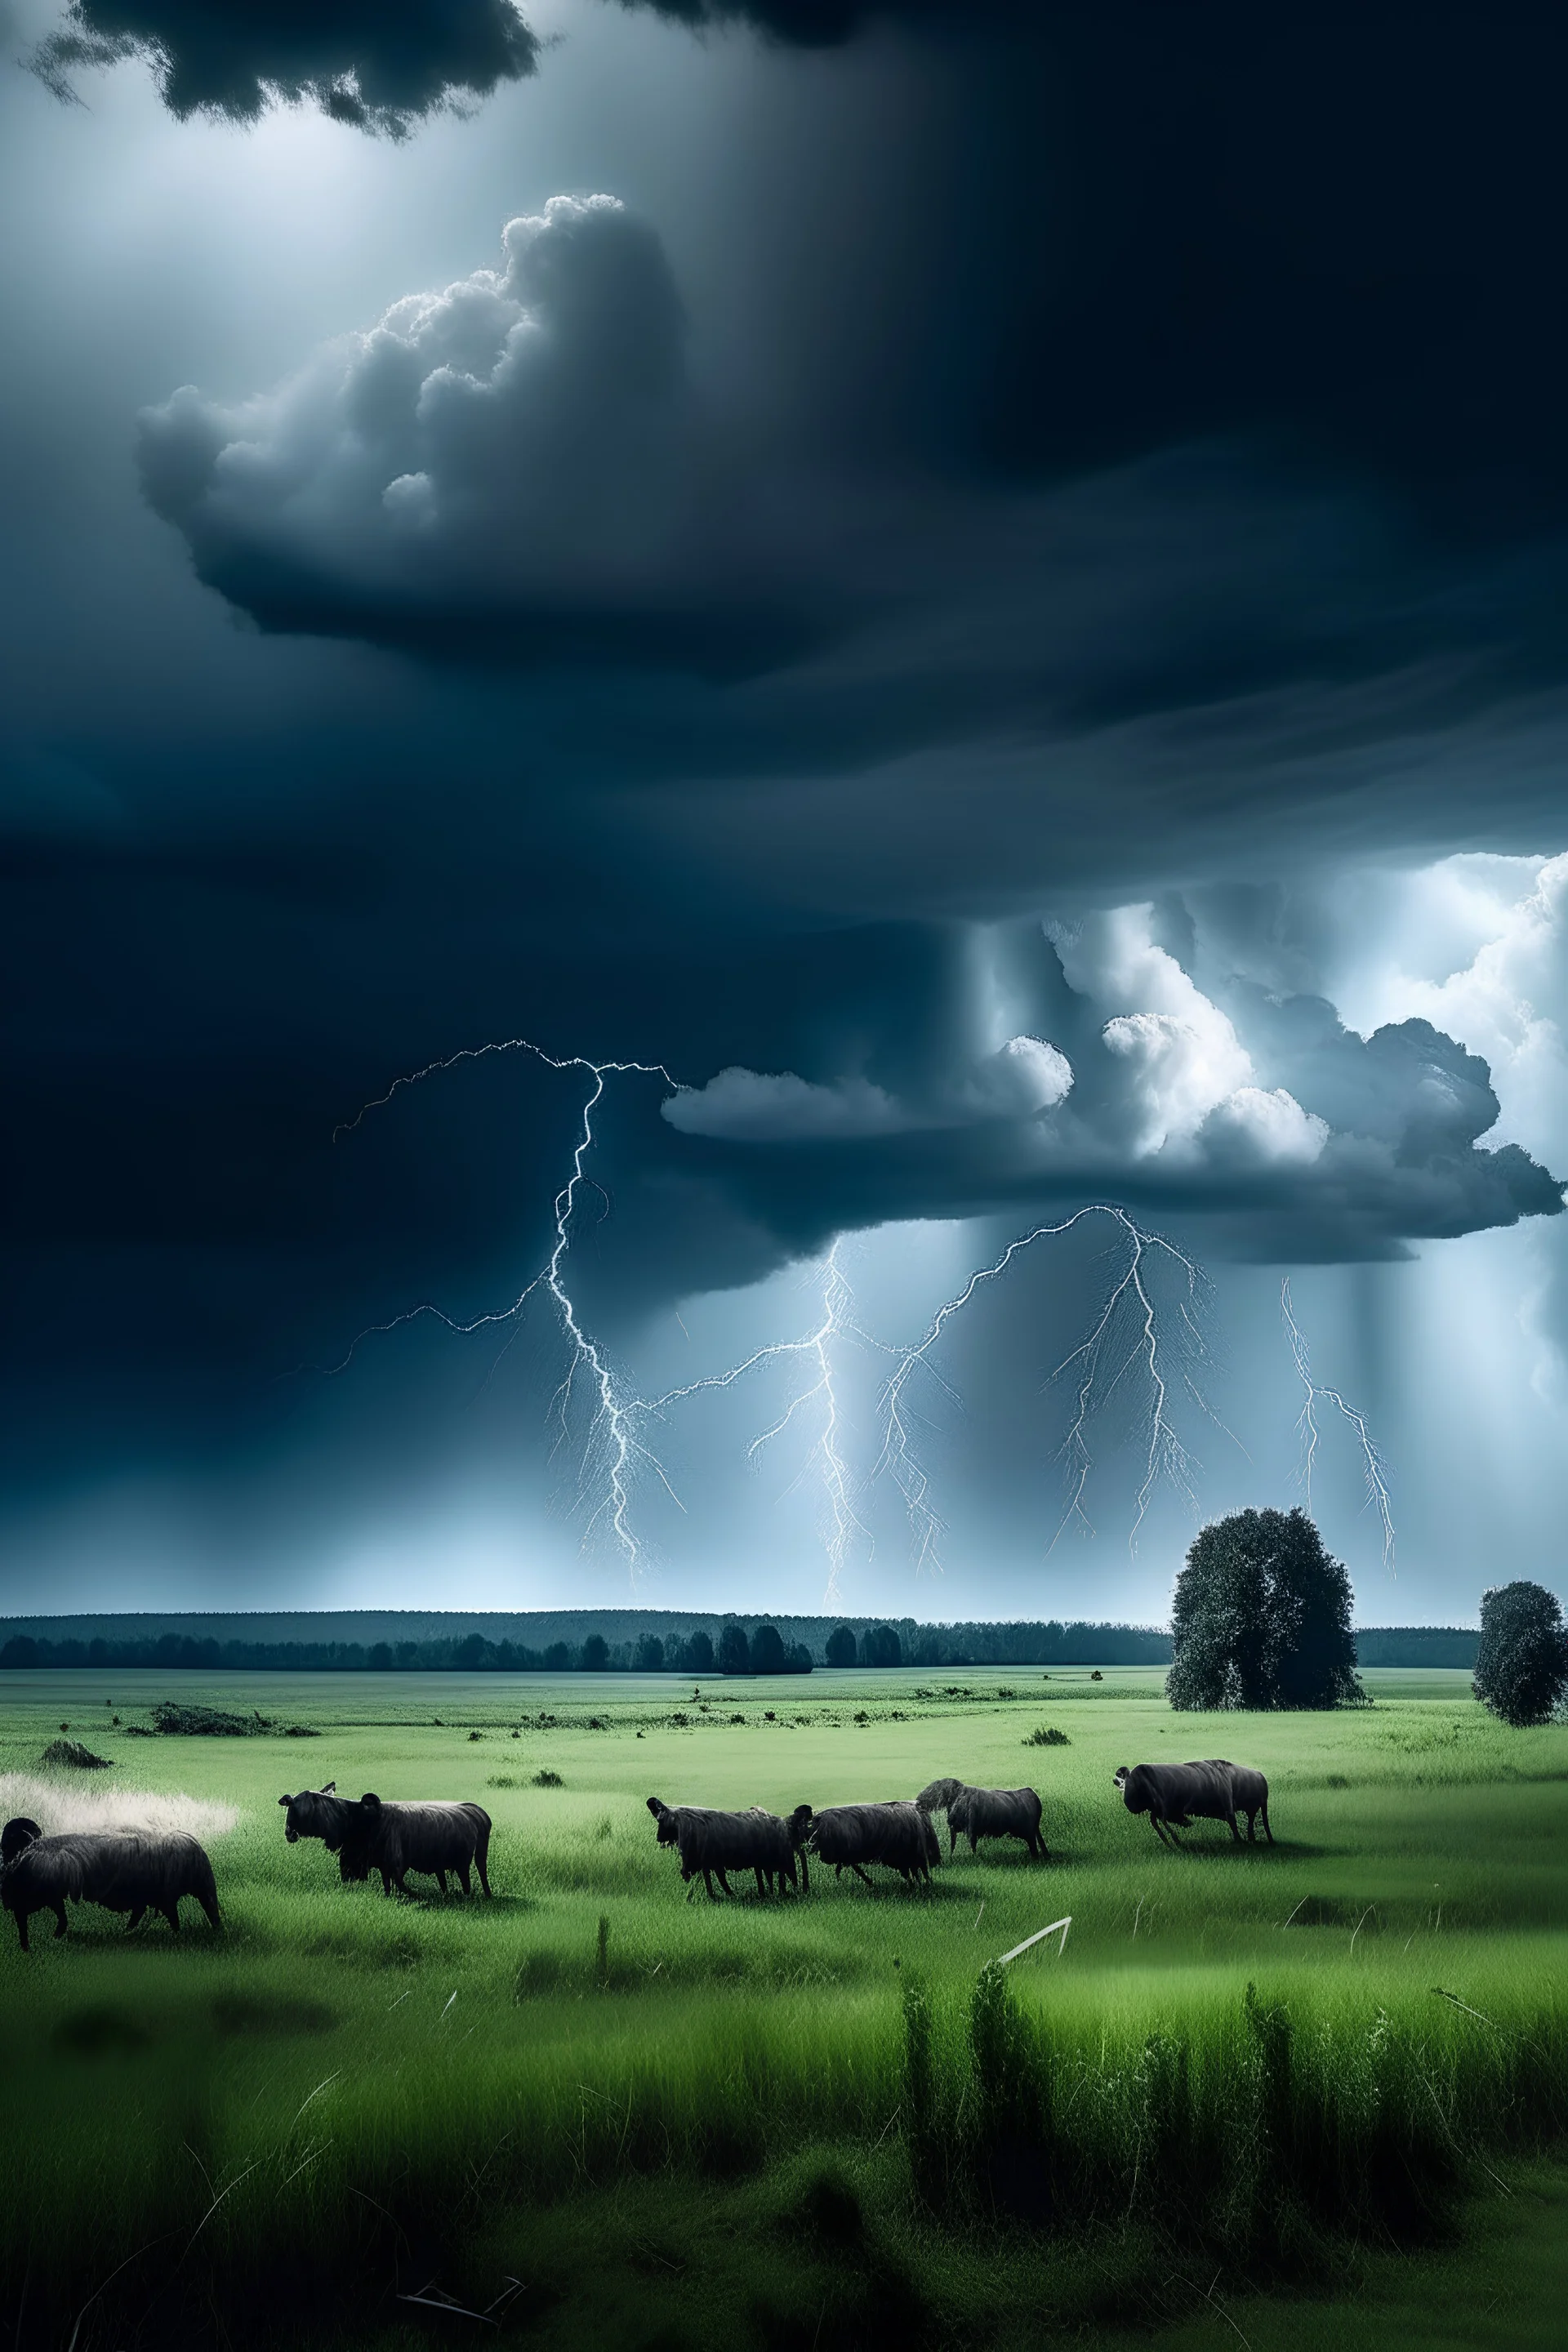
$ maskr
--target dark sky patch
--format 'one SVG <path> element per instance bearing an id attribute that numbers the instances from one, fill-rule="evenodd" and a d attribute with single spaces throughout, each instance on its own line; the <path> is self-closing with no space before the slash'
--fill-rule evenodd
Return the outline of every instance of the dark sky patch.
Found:
<path id="1" fill-rule="evenodd" d="M 539 44 L 509 0 L 71 0 L 62 28 L 46 38 L 33 56 L 34 68 L 62 98 L 76 96 L 74 76 L 133 57 L 148 64 L 165 104 L 178 119 L 203 114 L 252 123 L 272 104 L 308 101 L 344 124 L 400 137 L 435 109 L 476 101 L 535 69 Z"/>

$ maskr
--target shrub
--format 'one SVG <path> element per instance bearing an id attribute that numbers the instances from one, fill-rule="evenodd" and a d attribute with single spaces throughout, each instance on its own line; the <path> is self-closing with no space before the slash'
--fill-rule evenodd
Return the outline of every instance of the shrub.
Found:
<path id="1" fill-rule="evenodd" d="M 1173 1616 L 1173 1662 L 1165 1684 L 1170 1703 L 1178 1709 L 1327 1707 L 1363 1700 L 1351 1628 L 1352 1591 L 1345 1568 L 1327 1552 L 1314 1523 L 1299 1507 L 1287 1515 L 1271 1509 L 1239 1512 L 1202 1529 L 1176 1581 Z"/>
<path id="2" fill-rule="evenodd" d="M 68 1738 L 57 1738 L 49 1743 L 43 1752 L 41 1760 L 43 1764 L 90 1770 L 111 1769 L 110 1760 L 101 1758 L 76 1740 Z"/>
<path id="3" fill-rule="evenodd" d="M 1534 1581 L 1517 1580 L 1485 1592 L 1481 1604 L 1481 1632 L 1472 1687 L 1475 1695 L 1502 1721 L 1518 1727 L 1543 1723 L 1557 1710 L 1568 1687 L 1568 1633 L 1557 1597 Z"/>
<path id="4" fill-rule="evenodd" d="M 274 1722 L 256 1712 L 247 1717 L 205 1706 L 164 1701 L 157 1703 L 153 1711 L 153 1727 L 157 1733 L 176 1736 L 239 1737 L 258 1735 L 276 1728 Z"/>
<path id="5" fill-rule="evenodd" d="M 829 1667 L 839 1668 L 853 1667 L 857 1662 L 857 1646 L 854 1633 L 849 1627 L 840 1625 L 827 1639 L 825 1652 L 826 1663 Z"/>
<path id="6" fill-rule="evenodd" d="M 1041 1748 L 1065 1747 L 1070 1743 L 1068 1735 L 1058 1727 L 1040 1726 L 1026 1737 L 1023 1743 L 1026 1747 Z"/>
<path id="7" fill-rule="evenodd" d="M 533 1786 L 543 1788 L 559 1788 L 564 1785 L 562 1776 L 548 1768 L 542 1768 L 533 1775 Z"/>

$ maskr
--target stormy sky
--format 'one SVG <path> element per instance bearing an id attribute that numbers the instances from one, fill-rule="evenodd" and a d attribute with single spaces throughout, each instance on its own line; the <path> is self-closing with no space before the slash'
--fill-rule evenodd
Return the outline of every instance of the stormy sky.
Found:
<path id="1" fill-rule="evenodd" d="M 855 1612 L 1158 1617 L 1199 1519 L 1303 1495 L 1302 1360 L 1318 1388 L 1310 1500 L 1371 1622 L 1472 1620 L 1481 1588 L 1520 1573 L 1560 1584 L 1568 1411 L 1568 155 L 1559 128 L 1568 22 L 1535 4 L 933 0 L 9 0 L 0 6 L 1 374 L 0 819 L 7 1117 L 0 1608 L 420 1605 L 816 1606 L 830 1575 Z M 1395 1536 L 1392 1559 L 1359 1431 L 1377 1442 Z"/>

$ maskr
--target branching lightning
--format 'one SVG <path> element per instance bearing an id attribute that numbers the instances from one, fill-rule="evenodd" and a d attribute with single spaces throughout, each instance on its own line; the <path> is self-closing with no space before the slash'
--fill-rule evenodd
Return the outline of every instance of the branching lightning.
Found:
<path id="1" fill-rule="evenodd" d="M 800 1337 L 763 1346 L 731 1367 L 645 1400 L 624 1385 L 605 1346 L 584 1326 L 566 1276 L 584 1189 L 596 1187 L 587 1164 L 595 1146 L 595 1117 L 611 1076 L 658 1076 L 673 1093 L 682 1090 L 663 1065 L 553 1055 L 523 1037 L 464 1049 L 401 1076 L 334 1131 L 334 1140 L 352 1134 L 404 1090 L 465 1063 L 521 1052 L 556 1072 L 581 1071 L 587 1080 L 570 1168 L 554 1199 L 551 1254 L 510 1303 L 463 1320 L 427 1301 L 360 1333 L 331 1373 L 345 1371 L 363 1340 L 429 1317 L 458 1337 L 509 1325 L 514 1337 L 531 1299 L 548 1292 L 565 1344 L 566 1366 L 552 1400 L 557 1450 L 571 1439 L 576 1394 L 584 1389 L 586 1423 L 576 1481 L 584 1547 L 603 1526 L 635 1577 L 643 1555 L 633 1520 L 636 1486 L 646 1473 L 683 1508 L 647 1434 L 649 1425 L 700 1394 L 726 1391 L 765 1366 L 794 1366 L 801 1376 L 782 1414 L 748 1442 L 749 1461 L 806 1421 L 816 1432 L 788 1492 L 814 1473 L 820 1478 L 827 1604 L 838 1603 L 844 1569 L 858 1546 L 872 1544 L 861 1503 L 865 1488 L 888 1476 L 902 1496 L 918 1570 L 938 1570 L 942 1528 L 919 1445 L 917 1374 L 958 1410 L 962 1401 L 934 1360 L 948 1324 L 1024 1252 L 1095 1218 L 1110 1219 L 1121 1263 L 1091 1328 L 1050 1377 L 1075 1379 L 1073 1413 L 1060 1451 L 1067 1466 L 1068 1496 L 1051 1546 L 1074 1520 L 1092 1534 L 1083 1500 L 1093 1465 L 1088 1427 L 1123 1383 L 1142 1379 L 1146 1450 L 1129 1539 L 1132 1549 L 1162 1478 L 1192 1502 L 1195 1465 L 1172 1418 L 1172 1396 L 1179 1381 L 1198 1408 L 1214 1418 L 1193 1377 L 1193 1361 L 1205 1351 L 1195 1312 L 1204 1283 L 1198 1266 L 1170 1241 L 1142 1229 L 1121 1206 L 1098 1202 L 1018 1237 L 938 1308 L 915 1346 L 892 1347 L 860 1326 L 837 1240 L 819 1263 L 821 1306 L 816 1327 Z M 892 1360 L 878 1400 L 881 1445 L 868 1480 L 858 1480 L 851 1465 L 840 1354 L 847 1344 Z M 1176 1334 L 1164 1329 L 1147 1268 L 1156 1252 L 1171 1259 L 1183 1274 Z"/>
<path id="2" fill-rule="evenodd" d="M 1157 1483 L 1163 1475 L 1194 1507 L 1194 1459 L 1179 1436 L 1170 1412 L 1171 1382 L 1155 1307 L 1144 1273 L 1143 1258 L 1152 1251 L 1163 1252 L 1178 1264 L 1185 1276 L 1180 1310 L 1188 1355 L 1203 1347 L 1194 1310 L 1203 1286 L 1197 1265 L 1164 1237 L 1145 1232 L 1118 1205 L 1096 1203 L 1016 1239 L 992 1264 L 975 1270 L 961 1291 L 940 1306 L 917 1345 L 902 1352 L 880 1395 L 882 1445 L 877 1470 L 890 1476 L 904 1498 L 918 1569 L 938 1569 L 942 1523 L 931 1500 L 930 1480 L 912 1439 L 910 1383 L 921 1371 L 955 1403 L 957 1394 L 931 1360 L 946 1325 L 971 1302 L 982 1286 L 1004 1276 L 1015 1258 L 1038 1242 L 1062 1237 L 1088 1218 L 1110 1217 L 1126 1245 L 1126 1262 L 1090 1331 L 1051 1374 L 1053 1382 L 1078 1368 L 1077 1403 L 1060 1452 L 1068 1468 L 1068 1497 L 1051 1548 L 1074 1518 L 1091 1535 L 1082 1496 L 1094 1463 L 1086 1435 L 1088 1423 L 1141 1361 L 1147 1378 L 1147 1456 L 1129 1540 L 1132 1549 Z M 1209 1412 L 1184 1361 L 1182 1381 L 1203 1411 Z M 1107 1381 L 1101 1376 L 1107 1352 L 1117 1352 L 1116 1369 Z"/>
<path id="3" fill-rule="evenodd" d="M 592 1398 L 577 1485 L 578 1503 L 585 1505 L 595 1484 L 601 1491 L 586 1516 L 582 1540 L 586 1547 L 596 1526 L 605 1521 L 634 1577 L 641 1562 L 640 1548 L 630 1520 L 633 1481 L 639 1468 L 649 1471 L 681 1508 L 664 1468 L 637 1433 L 641 1404 L 623 1392 L 607 1353 L 583 1327 L 563 1272 L 581 1192 L 594 1181 L 584 1164 L 595 1144 L 594 1118 L 609 1076 L 631 1074 L 658 1076 L 673 1093 L 681 1088 L 662 1065 L 553 1055 L 526 1038 L 513 1038 L 467 1048 L 395 1079 L 387 1090 L 334 1129 L 334 1141 L 355 1131 L 370 1113 L 386 1106 L 399 1092 L 466 1062 L 517 1052 L 526 1053 L 555 1071 L 584 1071 L 591 1081 L 581 1108 L 581 1125 L 567 1179 L 554 1197 L 554 1242 L 545 1265 L 509 1305 L 463 1322 L 433 1305 L 421 1305 L 359 1334 L 333 1372 L 346 1369 L 361 1341 L 428 1315 L 461 1337 L 489 1327 L 517 1322 L 531 1297 L 542 1288 L 551 1295 L 567 1347 L 567 1365 L 552 1402 L 563 1444 L 568 1437 L 574 1391 L 585 1381 Z"/>
<path id="4" fill-rule="evenodd" d="M 1340 1391 L 1313 1381 L 1307 1344 L 1292 1311 L 1289 1279 L 1282 1280 L 1280 1307 L 1294 1364 L 1306 1395 L 1297 1425 L 1301 1447 L 1300 1475 L 1306 1507 L 1310 1510 L 1312 1477 L 1320 1438 L 1316 1409 L 1320 1399 L 1331 1405 L 1354 1432 L 1362 1451 L 1367 1507 L 1374 1509 L 1382 1529 L 1384 1567 L 1393 1573 L 1395 1536 L 1386 1469 L 1363 1413 L 1345 1400 Z"/>
<path id="5" fill-rule="evenodd" d="M 803 1364 L 811 1376 L 807 1384 L 798 1388 L 780 1418 L 748 1443 L 746 1458 L 754 1464 L 763 1449 L 816 1404 L 820 1408 L 817 1434 L 789 1490 L 798 1486 L 815 1465 L 821 1473 L 824 1500 L 823 1542 L 829 1570 L 824 1601 L 834 1606 L 841 1600 L 841 1572 L 857 1540 L 871 1541 L 858 1507 L 858 1486 L 844 1453 L 842 1412 L 837 1381 L 835 1343 L 847 1338 L 876 1347 L 854 1318 L 852 1295 L 839 1261 L 840 1244 L 837 1240 L 822 1262 L 821 1318 L 815 1329 L 798 1339 L 768 1344 L 726 1371 L 689 1383 L 650 1402 L 647 1410 L 658 1413 L 703 1391 L 727 1390 L 761 1366 L 794 1361 Z"/>

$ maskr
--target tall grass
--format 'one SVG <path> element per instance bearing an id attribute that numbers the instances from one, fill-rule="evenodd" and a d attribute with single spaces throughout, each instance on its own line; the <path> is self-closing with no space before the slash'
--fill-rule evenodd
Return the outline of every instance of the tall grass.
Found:
<path id="1" fill-rule="evenodd" d="M 815 1881 L 810 1901 L 690 1903 L 642 1807 L 649 1790 L 709 1802 L 890 1794 L 945 1769 L 1010 1785 L 1039 1704 L 971 1700 L 916 1721 L 889 1706 L 866 1724 L 660 1729 L 639 1708 L 521 1740 L 492 1777 L 467 1717 L 384 1728 L 321 1713 L 310 1775 L 402 1794 L 481 1794 L 495 1814 L 494 1902 L 386 1901 L 371 1887 L 344 1888 L 320 1846 L 285 1846 L 276 1797 L 301 1776 L 286 1741 L 148 1741 L 135 1752 L 138 1804 L 225 1807 L 238 1822 L 215 1850 L 226 1930 L 122 1937 L 90 1911 L 26 1959 L 0 1936 L 5 2195 L 0 2201 L 0 2336 L 83 2351 L 222 2326 L 230 2341 L 277 2335 L 280 2295 L 300 2343 L 374 2313 L 393 2330 L 432 2282 L 482 2309 L 511 2276 L 530 2282 L 530 2323 L 550 2345 L 613 2340 L 656 2305 L 693 2342 L 861 2346 L 893 2312 L 908 2340 L 1026 2341 L 1077 2263 L 1086 2301 L 1148 2314 L 1179 2244 L 1258 2273 L 1351 2244 L 1426 2231 L 1467 2183 L 1568 2131 L 1568 2038 L 1559 1939 L 1568 1915 L 1568 1733 L 1498 1738 L 1466 1699 L 1383 1706 L 1358 1719 L 1226 1721 L 1222 1748 L 1268 1765 L 1279 1848 L 1233 1848 L 1222 1828 L 1170 1854 L 1116 1804 L 1111 1769 L 1170 1747 L 1164 1709 L 1112 1694 L 1083 1700 L 1068 1745 L 1035 1765 L 1055 1862 L 961 1857 L 924 1893 Z M 994 1956 L 1067 1911 L 1070 1939 L 1002 1969 Z M 0 1766 L 28 1770 L 43 1726 L 5 1721 Z M 1181 1725 L 1183 1749 L 1222 1748 L 1218 1726 Z"/>

